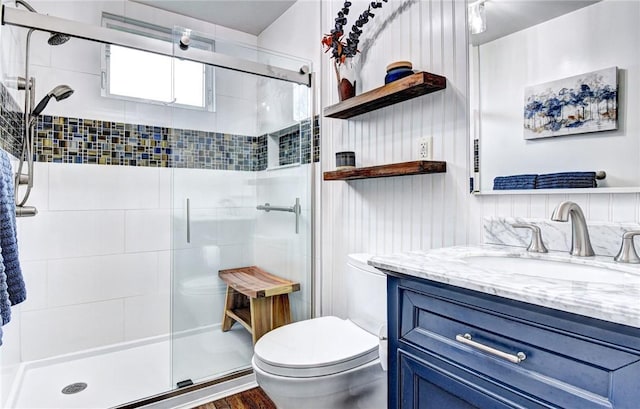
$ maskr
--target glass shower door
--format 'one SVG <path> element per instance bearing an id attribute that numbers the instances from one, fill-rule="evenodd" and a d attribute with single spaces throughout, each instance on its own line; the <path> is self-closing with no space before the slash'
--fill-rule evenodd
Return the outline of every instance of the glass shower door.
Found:
<path id="1" fill-rule="evenodd" d="M 171 143 L 172 283 L 172 379 L 175 387 L 210 380 L 250 367 L 253 348 L 251 334 L 237 322 L 227 331 L 221 331 L 227 285 L 218 277 L 219 270 L 252 266 L 257 266 L 270 273 L 299 282 L 302 289 L 289 297 L 294 321 L 310 317 L 311 271 L 311 169 L 303 157 L 311 148 L 309 112 L 303 121 L 293 120 L 293 95 L 295 89 L 307 103 L 297 111 L 308 109 L 309 91 L 287 82 L 223 68 L 204 65 L 191 71 L 204 74 L 204 79 L 189 86 L 203 87 L 204 106 L 199 109 L 172 104 L 170 112 L 174 124 Z M 216 52 L 257 61 L 261 58 L 261 53 L 245 46 L 217 41 L 212 44 Z M 296 234 L 296 213 L 257 210 L 259 204 L 293 207 L 297 198 L 301 202 Z M 178 41 L 185 31 L 177 28 L 174 33 Z M 175 59 L 177 64 L 184 64 L 183 60 Z"/>
<path id="2" fill-rule="evenodd" d="M 172 273 L 172 377 L 175 385 L 183 381 L 197 382 L 218 375 L 222 375 L 247 366 L 252 354 L 251 337 L 242 327 L 235 327 L 224 333 L 220 330 L 226 286 L 218 277 L 218 270 L 226 268 L 253 264 L 253 248 L 251 242 L 255 228 L 255 219 L 251 205 L 255 189 L 252 183 L 253 176 L 248 172 L 209 169 L 175 168 L 173 172 L 173 188 L 174 206 L 173 210 Z M 216 135 L 200 137 L 216 139 Z"/>

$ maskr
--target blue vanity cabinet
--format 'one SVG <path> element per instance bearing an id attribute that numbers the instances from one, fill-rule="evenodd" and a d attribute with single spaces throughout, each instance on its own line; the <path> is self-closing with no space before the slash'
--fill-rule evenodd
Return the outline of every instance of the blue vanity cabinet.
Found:
<path id="1" fill-rule="evenodd" d="M 496 408 L 636 409 L 640 408 L 640 329 L 586 317 L 434 282 L 388 272 L 389 372 L 389 408 L 451 409 Z"/>

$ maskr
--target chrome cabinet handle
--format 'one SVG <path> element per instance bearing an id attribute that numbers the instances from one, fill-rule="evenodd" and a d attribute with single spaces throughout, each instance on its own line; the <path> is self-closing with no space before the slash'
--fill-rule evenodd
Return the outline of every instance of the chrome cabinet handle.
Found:
<path id="1" fill-rule="evenodd" d="M 513 363 L 518 364 L 526 359 L 526 354 L 523 352 L 518 352 L 516 355 L 510 354 L 488 346 L 472 340 L 472 337 L 468 332 L 463 335 L 459 334 L 455 336 L 457 341 L 480 350 L 499 357 L 507 360 Z"/>

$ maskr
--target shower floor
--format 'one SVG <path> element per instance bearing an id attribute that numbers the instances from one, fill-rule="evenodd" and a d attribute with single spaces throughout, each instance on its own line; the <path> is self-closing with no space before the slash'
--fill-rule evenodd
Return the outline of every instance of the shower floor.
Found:
<path id="1" fill-rule="evenodd" d="M 20 409 L 33 408 L 105 408 L 115 406 L 171 390 L 176 382 L 187 378 L 197 382 L 211 378 L 213 373 L 218 377 L 249 365 L 253 351 L 250 333 L 238 326 L 223 334 L 217 327 L 189 335 L 177 337 L 174 342 L 173 352 L 168 336 L 131 343 L 121 344 L 42 360 L 23 363 L 19 370 L 17 379 L 8 401 L 8 408 Z M 61 390 L 67 386 L 79 382 L 87 383 L 86 389 L 74 394 L 63 394 Z M 171 355 L 175 358 L 173 364 L 174 380 L 171 375 Z"/>

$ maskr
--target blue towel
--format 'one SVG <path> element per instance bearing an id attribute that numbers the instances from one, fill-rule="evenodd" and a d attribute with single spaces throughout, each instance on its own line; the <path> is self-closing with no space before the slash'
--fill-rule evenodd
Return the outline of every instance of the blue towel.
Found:
<path id="1" fill-rule="evenodd" d="M 537 175 L 533 174 L 521 174 L 523 175 L 500 176 L 494 178 L 494 190 L 500 190 L 523 189 L 534 189 L 536 184 Z"/>
<path id="2" fill-rule="evenodd" d="M 10 306 L 18 304 L 26 299 L 26 290 L 20 266 L 18 255 L 18 246 L 16 230 L 15 207 L 13 172 L 8 154 L 0 148 L 0 273 L 0 316 L 3 325 L 9 322 L 11 318 Z"/>
<path id="3" fill-rule="evenodd" d="M 596 172 L 561 172 L 559 173 L 554 173 L 537 175 L 533 174 L 528 174 L 505 176 L 499 176 L 494 179 L 494 190 L 531 189 L 579 188 L 592 188 L 597 187 L 596 176 Z"/>
<path id="4" fill-rule="evenodd" d="M 596 172 L 563 172 L 559 173 L 543 174 L 537 176 L 536 189 L 563 188 L 590 188 L 597 187 L 596 176 Z"/>

